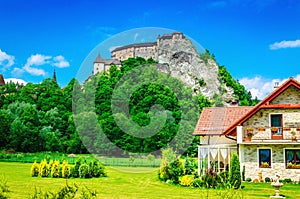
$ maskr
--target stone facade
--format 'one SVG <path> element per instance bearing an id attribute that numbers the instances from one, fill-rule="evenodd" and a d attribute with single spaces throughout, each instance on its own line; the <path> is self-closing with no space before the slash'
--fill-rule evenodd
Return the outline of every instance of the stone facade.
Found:
<path id="1" fill-rule="evenodd" d="M 258 112 L 250 118 L 243 124 L 244 128 L 244 135 L 246 132 L 246 128 L 250 127 L 254 128 L 254 135 L 251 139 L 271 139 L 271 133 L 270 116 L 273 114 L 282 114 L 283 132 L 283 139 L 291 139 L 292 135 L 291 133 L 293 130 L 296 134 L 296 137 L 300 139 L 300 109 L 287 109 L 281 108 L 283 109 L 263 109 Z M 260 129 L 264 128 L 264 130 Z"/>
<path id="2" fill-rule="evenodd" d="M 300 181 L 300 169 L 295 169 L 287 168 L 285 157 L 285 149 L 300 149 L 300 108 L 285 108 L 284 105 L 288 105 L 287 107 L 297 105 L 300 101 L 300 91 L 294 86 L 290 86 L 276 97 L 269 102 L 270 106 L 274 105 L 279 106 L 279 108 L 262 108 L 248 119 L 242 124 L 243 134 L 245 138 L 247 129 L 254 128 L 252 140 L 247 142 L 243 141 L 239 146 L 239 150 L 241 167 L 245 166 L 245 176 L 246 178 L 250 177 L 252 180 L 257 179 L 259 180 L 259 173 L 262 172 L 262 181 L 267 177 L 275 179 L 278 174 L 281 179 L 290 178 L 294 181 Z M 271 115 L 281 115 L 282 130 L 282 137 L 279 139 L 272 138 L 271 121 Z M 271 168 L 260 168 L 258 153 L 259 149 L 271 149 Z M 296 139 L 292 139 L 292 132 L 295 132 Z"/>
<path id="3" fill-rule="evenodd" d="M 271 145 L 267 144 L 263 145 L 256 145 L 240 145 L 239 152 L 240 152 L 240 156 L 241 170 L 244 165 L 245 167 L 245 178 L 251 178 L 252 180 L 259 179 L 258 175 L 261 171 L 263 180 L 268 177 L 272 179 L 276 179 L 276 175 L 280 175 L 280 179 L 290 178 L 294 181 L 300 181 L 300 169 L 290 169 L 286 168 L 285 157 L 285 149 L 299 149 L 300 151 L 300 146 L 296 146 L 288 144 L 284 145 Z M 260 168 L 259 166 L 258 153 L 258 149 L 271 149 L 271 168 Z"/>
<path id="4" fill-rule="evenodd" d="M 298 89 L 294 86 L 292 86 L 283 92 L 273 100 L 272 100 L 270 104 L 298 104 L 300 101 L 300 93 Z"/>
<path id="5" fill-rule="evenodd" d="M 164 34 L 161 38 L 159 35 L 156 42 L 139 43 L 133 44 L 132 44 L 116 48 L 110 53 L 112 53 L 111 57 L 114 59 L 117 59 L 121 61 L 125 60 L 131 57 L 141 57 L 147 59 L 152 58 L 157 61 L 159 61 L 158 58 L 159 48 L 162 42 L 167 41 L 183 40 L 185 38 L 183 34 L 179 32 L 175 32 L 171 34 Z"/>

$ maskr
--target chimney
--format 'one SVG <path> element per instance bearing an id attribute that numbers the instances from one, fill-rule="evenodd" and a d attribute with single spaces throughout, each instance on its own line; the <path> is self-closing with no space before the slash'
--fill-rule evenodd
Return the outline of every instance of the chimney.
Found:
<path id="1" fill-rule="evenodd" d="M 275 81 L 277 82 L 274 82 L 274 87 L 275 89 L 279 87 L 279 82 Z"/>

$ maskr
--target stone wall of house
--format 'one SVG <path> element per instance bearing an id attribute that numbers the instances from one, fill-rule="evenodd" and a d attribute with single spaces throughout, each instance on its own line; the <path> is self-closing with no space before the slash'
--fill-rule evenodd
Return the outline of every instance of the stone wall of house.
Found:
<path id="1" fill-rule="evenodd" d="M 245 178 L 249 177 L 253 180 L 258 179 L 259 181 L 259 174 L 261 171 L 263 180 L 268 177 L 272 179 L 276 179 L 276 175 L 280 175 L 280 179 L 290 178 L 294 181 L 300 181 L 300 169 L 286 169 L 285 162 L 284 157 L 285 159 L 284 149 L 288 148 L 295 148 L 300 149 L 300 146 L 286 145 L 240 145 L 240 149 L 243 154 L 240 160 L 241 164 L 241 168 L 245 165 Z M 259 168 L 258 151 L 259 148 L 264 148 L 271 149 L 272 158 L 271 159 L 272 163 L 271 164 L 271 168 Z"/>
<path id="2" fill-rule="evenodd" d="M 270 104 L 299 104 L 300 100 L 300 96 L 299 89 L 293 86 L 291 86 L 283 92 L 273 100 L 272 100 Z"/>
<path id="3" fill-rule="evenodd" d="M 263 109 L 258 112 L 250 118 L 245 122 L 243 123 L 243 127 L 247 128 L 248 127 L 253 127 L 254 129 L 254 135 L 251 139 L 270 139 L 271 137 L 271 130 L 267 127 L 270 127 L 270 115 L 273 114 L 282 114 L 283 118 L 282 117 L 283 123 L 283 127 L 290 127 L 290 129 L 288 130 L 284 130 L 283 137 L 284 135 L 284 139 L 290 139 L 292 135 L 291 136 L 291 131 L 295 131 L 296 133 L 297 138 L 300 139 L 300 132 L 296 129 L 300 127 L 300 109 Z M 258 128 L 263 127 L 267 128 L 265 130 L 261 130 Z"/>

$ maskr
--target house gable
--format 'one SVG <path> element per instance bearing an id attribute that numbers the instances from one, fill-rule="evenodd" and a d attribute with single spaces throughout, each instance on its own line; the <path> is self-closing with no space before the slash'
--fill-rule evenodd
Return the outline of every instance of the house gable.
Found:
<path id="1" fill-rule="evenodd" d="M 290 86 L 276 97 L 271 101 L 270 102 L 271 105 L 278 104 L 299 104 L 300 100 L 300 95 L 299 88 L 298 88 L 293 85 Z"/>
<path id="2" fill-rule="evenodd" d="M 291 77 L 290 79 L 285 82 L 268 96 L 258 104 L 252 108 L 249 112 L 242 117 L 226 129 L 224 132 L 225 135 L 235 136 L 236 134 L 236 127 L 241 125 L 258 112 L 263 109 L 280 109 L 285 108 L 283 109 L 291 108 L 295 109 L 299 108 L 300 110 L 300 105 L 299 101 L 300 97 L 300 83 Z"/>

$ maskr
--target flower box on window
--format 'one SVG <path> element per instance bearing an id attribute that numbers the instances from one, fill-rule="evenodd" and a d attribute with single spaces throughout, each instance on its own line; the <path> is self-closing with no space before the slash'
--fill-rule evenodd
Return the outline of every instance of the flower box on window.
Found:
<path id="1" fill-rule="evenodd" d="M 284 127 L 283 130 L 286 131 L 290 131 L 292 129 L 288 127 Z"/>
<path id="2" fill-rule="evenodd" d="M 300 169 L 300 165 L 293 164 L 291 163 L 287 163 L 287 164 L 286 168 L 291 169 Z"/>
<path id="3" fill-rule="evenodd" d="M 280 129 L 277 127 L 271 127 L 271 131 L 278 131 Z"/>
<path id="4" fill-rule="evenodd" d="M 258 127 L 258 131 L 265 131 L 267 129 L 264 127 Z"/>
<path id="5" fill-rule="evenodd" d="M 260 167 L 261 168 L 271 168 L 271 167 L 268 162 L 261 162 Z"/>

